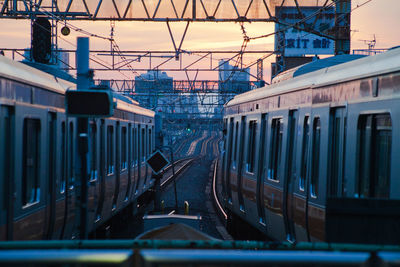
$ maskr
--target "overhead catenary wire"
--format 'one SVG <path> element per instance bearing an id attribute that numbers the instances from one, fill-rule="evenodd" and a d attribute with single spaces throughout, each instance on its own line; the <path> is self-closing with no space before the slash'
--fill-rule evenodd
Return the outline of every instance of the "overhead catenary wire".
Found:
<path id="1" fill-rule="evenodd" d="M 111 67 L 109 63 L 94 55 L 90 55 L 89 57 L 90 61 L 92 61 L 98 64 L 111 70 L 112 70 L 112 65 Z M 74 26 L 75 27 L 71 27 L 72 29 L 90 36 L 95 37 L 102 39 L 110 40 L 110 38 L 103 37 L 95 34 L 92 34 L 87 31 L 86 31 Z M 73 43 L 64 38 L 60 35 L 57 34 L 57 38 L 59 38 L 70 45 L 76 48 L 76 44 Z M 124 73 L 117 69 L 114 69 L 117 71 L 122 75 L 129 79 L 129 76 L 125 75 Z M 39 12 L 41 12 L 45 15 L 52 15 L 51 13 L 46 11 L 44 12 L 39 10 Z M 61 62 L 65 63 L 62 59 L 57 56 L 55 56 L 56 59 Z M 37 25 L 46 31 L 50 31 L 40 25 Z M 25 15 L 26 19 L 31 19 L 29 16 Z M 68 67 L 72 68 L 71 66 L 66 64 Z M 56 20 L 57 18 L 58 17 L 54 16 Z M 68 23 L 70 27 L 71 25 L 72 24 Z"/>
<path id="2" fill-rule="evenodd" d="M 325 5 L 318 10 L 312 14 L 295 23 L 288 25 L 284 28 L 278 31 L 265 35 L 264 35 L 257 37 L 249 37 L 247 34 L 246 30 L 245 30 L 243 22 L 240 24 L 243 36 L 243 41 L 242 46 L 239 53 L 238 54 L 234 65 L 228 78 L 221 82 L 224 82 L 222 83 L 229 81 L 234 76 L 235 72 L 238 72 L 239 61 L 243 64 L 243 54 L 249 42 L 252 40 L 268 37 L 272 36 L 286 30 L 294 27 L 312 18 L 317 16 L 325 9 L 335 4 L 335 2 L 333 2 L 328 5 Z M 240 67 L 240 72 L 245 72 L 250 75 L 252 75 L 248 72 L 244 70 L 250 66 L 246 66 L 247 67 L 241 68 Z M 274 54 L 275 53 L 270 53 L 262 57 L 264 59 Z M 252 63 L 249 65 L 251 66 L 255 64 L 256 63 Z M 278 23 L 277 20 L 276 23 Z"/>
<path id="3" fill-rule="evenodd" d="M 65 21 L 60 17 L 57 16 L 53 13 L 48 11 L 41 7 L 37 4 L 34 5 L 40 13 L 58 21 L 64 21 L 65 25 L 69 27 L 73 30 L 77 32 L 82 33 L 88 36 L 101 39 L 106 40 L 111 42 L 113 47 L 117 53 L 120 57 L 126 64 L 134 74 L 140 74 L 134 70 L 127 59 L 122 53 L 116 41 L 113 37 L 107 37 L 96 34 L 90 33 L 90 32 L 75 26 L 72 24 Z M 89 58 L 92 61 L 98 64 L 111 70 L 117 71 L 128 79 L 131 78 L 118 69 L 115 69 L 107 62 L 99 58 L 94 55 L 90 55 Z M 74 44 L 61 36 L 57 34 L 57 38 L 61 38 L 60 39 L 76 48 L 76 44 Z M 61 60 L 57 56 L 57 60 Z M 27 15 L 26 17 L 30 19 Z M 44 30 L 48 31 L 47 29 Z"/>
<path id="4" fill-rule="evenodd" d="M 249 37 L 249 42 L 252 40 L 269 37 L 291 28 L 300 23 L 306 21 L 315 16 L 316 16 L 325 9 L 334 4 L 336 3 L 332 1 L 332 3 L 326 6 L 322 7 L 316 12 L 315 12 L 311 15 L 294 24 L 288 26 L 284 28 L 269 34 L 255 37 Z M 339 22 L 354 11 L 358 9 L 372 1 L 373 0 L 366 0 L 366 1 L 361 4 L 360 4 L 353 8 L 348 12 L 342 14 L 336 18 Z M 257 61 L 255 61 L 251 63 L 242 68 L 242 71 L 247 68 L 252 66 L 252 65 L 256 64 Z M 313 34 L 313 32 L 307 32 L 305 28 L 304 31 L 305 33 L 301 36 L 304 37 L 310 34 Z M 273 55 L 275 53 L 269 53 L 262 57 L 262 59 L 264 59 Z M 285 43 L 284 47 L 286 48 L 287 45 Z"/>
<path id="5" fill-rule="evenodd" d="M 85 34 L 89 36 L 106 40 L 111 41 L 116 49 L 117 54 L 121 58 L 123 63 L 127 66 L 132 73 L 136 75 L 140 75 L 137 71 L 136 72 L 130 63 L 131 61 L 124 56 L 115 39 L 91 33 L 85 30 L 75 26 L 65 21 L 65 24 L 75 31 Z M 241 62 L 243 65 L 243 54 L 245 51 L 249 42 L 256 39 L 270 36 L 275 34 L 278 32 L 274 32 L 267 35 L 252 37 L 248 36 L 244 38 L 241 49 L 236 58 L 235 65 L 236 69 Z M 328 5 L 323 6 L 319 11 L 305 18 L 293 25 L 294 26 L 307 20 L 313 17 L 318 15 L 322 10 L 327 8 L 335 4 L 335 1 L 334 1 Z M 109 63 L 95 56 L 91 56 L 91 60 L 103 66 L 107 66 L 110 70 L 114 68 L 109 67 Z M 59 21 L 64 21 L 62 17 L 56 16 L 55 14 L 45 10 L 40 12 L 47 15 Z M 358 5 L 350 11 L 351 12 L 359 8 L 372 1 L 373 0 L 368 0 L 363 3 Z M 349 12 L 346 13 L 341 15 L 338 19 L 343 19 Z M 128 78 L 120 69 L 114 69 L 123 75 Z M 64 42 L 70 43 L 62 37 L 58 35 Z M 251 63 L 246 66 L 251 66 L 255 63 Z M 42 10 L 43 8 L 35 4 L 39 8 Z M 270 54 L 262 57 L 264 58 L 268 57 Z M 141 79 L 148 80 L 141 76 L 140 76 Z M 242 30 L 244 29 L 244 25 L 241 25 Z M 233 76 L 233 72 L 231 74 L 230 76 Z M 290 25 L 286 27 L 290 28 Z"/>

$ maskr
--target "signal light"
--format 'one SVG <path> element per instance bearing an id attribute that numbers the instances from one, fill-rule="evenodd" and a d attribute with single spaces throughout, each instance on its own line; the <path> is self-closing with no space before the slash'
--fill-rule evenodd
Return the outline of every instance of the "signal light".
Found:
<path id="1" fill-rule="evenodd" d="M 32 43 L 31 48 L 32 52 L 32 56 L 35 61 L 36 62 L 45 64 L 49 63 L 51 56 L 51 25 L 48 19 L 43 17 L 39 17 L 33 22 L 32 31 Z"/>
<path id="2" fill-rule="evenodd" d="M 66 26 L 65 26 L 61 28 L 61 32 L 64 36 L 68 36 L 70 33 L 70 29 Z"/>
<path id="3" fill-rule="evenodd" d="M 67 90 L 65 95 L 66 107 L 66 111 L 69 116 L 82 117 L 109 117 L 113 115 L 114 106 L 112 92 L 108 90 Z"/>

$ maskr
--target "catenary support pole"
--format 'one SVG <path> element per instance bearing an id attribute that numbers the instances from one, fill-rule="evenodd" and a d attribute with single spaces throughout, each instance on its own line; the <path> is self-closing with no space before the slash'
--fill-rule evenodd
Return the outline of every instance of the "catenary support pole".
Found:
<path id="1" fill-rule="evenodd" d="M 88 146 L 88 118 L 78 118 L 78 149 L 80 161 L 80 200 L 80 210 L 79 239 L 88 239 L 87 219 L 88 215 L 88 178 L 87 160 Z M 89 56 L 89 38 L 85 37 L 77 37 L 77 51 L 76 55 L 77 69 L 77 90 L 85 90 L 89 89 L 90 85 Z"/>

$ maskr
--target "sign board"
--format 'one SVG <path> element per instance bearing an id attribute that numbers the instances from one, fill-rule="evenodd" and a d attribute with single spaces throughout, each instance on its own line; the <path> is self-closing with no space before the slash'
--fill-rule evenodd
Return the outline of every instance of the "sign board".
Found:
<path id="1" fill-rule="evenodd" d="M 163 154 L 158 150 L 152 154 L 146 161 L 149 167 L 151 168 L 154 173 L 155 174 L 159 174 L 163 169 L 169 165 L 169 162 Z"/>
<path id="2" fill-rule="evenodd" d="M 109 117 L 113 115 L 113 111 L 114 107 L 112 91 L 108 90 L 98 90 L 90 89 L 88 90 L 67 90 L 65 94 L 65 105 L 68 116 L 81 117 Z"/>
<path id="3" fill-rule="evenodd" d="M 288 25 L 292 25 L 301 21 L 314 29 L 314 30 L 322 32 L 324 30 L 333 28 L 335 24 L 335 11 L 334 7 L 327 8 L 321 11 L 321 7 L 300 7 L 301 14 L 297 7 L 277 7 L 275 12 L 278 20 L 284 22 L 285 25 L 277 23 L 275 25 L 276 32 L 283 30 L 281 34 L 275 34 L 275 51 L 282 51 L 280 44 L 284 44 L 284 56 L 291 56 L 316 55 L 327 55 L 334 54 L 334 41 L 320 36 L 303 31 L 298 30 Z M 279 42 L 279 38 L 284 38 L 283 42 Z"/>

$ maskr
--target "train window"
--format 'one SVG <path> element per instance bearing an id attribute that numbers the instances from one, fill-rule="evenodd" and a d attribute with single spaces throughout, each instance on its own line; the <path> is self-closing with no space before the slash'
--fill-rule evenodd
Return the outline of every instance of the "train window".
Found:
<path id="1" fill-rule="evenodd" d="M 145 130 L 146 129 L 142 128 L 141 137 L 141 143 L 142 147 L 141 152 L 141 161 L 144 162 L 145 162 L 146 149 L 145 144 Z"/>
<path id="2" fill-rule="evenodd" d="M 269 163 L 268 174 L 268 179 L 275 180 L 279 180 L 278 173 L 278 172 L 280 168 L 281 160 L 282 145 L 283 133 L 283 121 L 282 117 L 277 119 L 273 119 L 272 121 L 271 128 L 270 151 Z"/>
<path id="3" fill-rule="evenodd" d="M 91 123 L 90 126 L 89 131 L 90 129 L 89 137 L 90 135 L 90 149 L 89 147 L 90 155 L 90 180 L 93 181 L 97 180 L 97 155 L 96 157 L 97 151 L 97 126 L 95 123 Z"/>
<path id="4" fill-rule="evenodd" d="M 346 127 L 347 121 L 344 108 L 336 108 L 331 111 L 330 118 L 331 116 L 330 134 L 329 132 L 330 138 L 329 152 L 330 158 L 329 163 L 330 163 L 328 172 L 330 175 L 329 180 L 328 193 L 332 196 L 341 196 L 345 195 L 344 191 L 345 187 L 344 182 L 344 169 L 346 160 L 345 157 Z"/>
<path id="5" fill-rule="evenodd" d="M 105 120 L 103 119 L 101 119 L 100 128 L 99 133 L 100 131 L 100 163 L 99 167 L 100 171 L 99 173 L 101 178 L 102 178 L 102 181 L 104 181 L 104 177 L 103 176 L 107 171 L 106 152 L 106 133 Z"/>
<path id="6" fill-rule="evenodd" d="M 68 163 L 69 163 L 67 172 L 68 171 L 69 172 L 68 181 L 69 188 L 72 189 L 74 186 L 74 180 L 75 182 L 74 173 L 74 151 L 75 153 L 74 146 L 74 127 L 73 122 L 70 122 L 69 125 L 69 158 Z"/>
<path id="7" fill-rule="evenodd" d="M 234 151 L 232 155 L 232 163 L 233 167 L 236 167 L 237 156 L 238 144 L 239 125 L 239 122 L 236 122 L 235 131 L 234 146 Z"/>
<path id="8" fill-rule="evenodd" d="M 228 169 L 229 169 L 231 162 L 231 158 L 233 146 L 233 137 L 234 125 L 233 118 L 231 118 L 229 125 L 228 142 L 227 151 L 229 154 L 227 156 L 227 160 L 229 160 L 229 162 Z"/>
<path id="9" fill-rule="evenodd" d="M 145 152 L 146 159 L 149 154 L 150 149 L 149 146 L 149 135 L 148 126 L 146 126 L 145 134 L 146 134 L 145 145 L 146 153 Z"/>
<path id="10" fill-rule="evenodd" d="M 248 146 L 247 161 L 246 165 L 247 169 L 247 172 L 254 173 L 255 150 L 257 127 L 257 122 L 256 120 L 252 120 L 251 122 L 250 120 L 249 127 Z"/>
<path id="11" fill-rule="evenodd" d="M 61 124 L 61 168 L 61 178 L 60 193 L 64 193 L 66 188 L 66 144 L 66 123 L 63 121 Z"/>
<path id="12" fill-rule="evenodd" d="M 116 171 L 121 171 L 121 135 L 121 131 L 120 122 L 118 121 L 117 120 L 115 130 L 116 128 L 115 139 L 115 150 L 116 148 L 115 155 L 115 161 L 113 165 L 117 168 Z"/>
<path id="13" fill-rule="evenodd" d="M 128 157 L 127 160 L 127 168 L 128 168 L 133 165 L 130 163 L 133 161 L 132 156 L 132 139 L 133 133 L 132 135 L 133 130 L 131 124 L 129 124 L 128 127 L 128 131 L 127 135 L 128 141 L 127 147 L 128 149 L 127 153 Z"/>
<path id="14" fill-rule="evenodd" d="M 308 152 L 309 134 L 310 136 L 309 129 L 310 120 L 309 122 L 309 116 L 305 116 L 304 120 L 303 129 L 302 149 L 301 160 L 301 169 L 299 182 L 299 186 L 300 190 L 304 191 L 307 172 L 308 160 Z"/>
<path id="15" fill-rule="evenodd" d="M 121 170 L 126 169 L 127 167 L 127 153 L 126 155 L 127 149 L 127 129 L 126 127 L 122 127 L 121 136 Z"/>
<path id="16" fill-rule="evenodd" d="M 27 205 L 33 203 L 38 202 L 40 198 L 40 182 L 39 178 L 40 160 L 40 137 L 41 127 L 39 119 L 24 119 L 23 130 L 23 166 L 22 189 L 22 204 Z"/>
<path id="17" fill-rule="evenodd" d="M 49 191 L 53 197 L 54 196 L 55 196 L 57 174 L 56 176 L 56 160 L 57 156 L 56 155 L 57 151 L 56 147 L 57 131 L 57 127 L 56 123 L 57 121 L 57 117 L 56 113 L 50 112 L 48 114 L 49 118 L 48 123 L 48 153 L 47 157 L 48 163 L 48 175 L 49 187 Z"/>
<path id="18" fill-rule="evenodd" d="M 137 130 L 138 129 L 134 128 L 133 129 L 132 135 L 133 133 L 132 141 L 133 139 L 132 143 L 133 147 L 132 146 L 133 160 L 132 166 L 135 166 L 137 163 Z"/>
<path id="19" fill-rule="evenodd" d="M 148 137 L 149 145 L 148 144 L 149 148 L 148 155 L 150 155 L 152 151 L 152 133 L 151 129 L 149 129 L 149 133 Z"/>
<path id="20" fill-rule="evenodd" d="M 318 193 L 319 170 L 320 146 L 321 131 L 320 118 L 314 118 L 313 127 L 313 136 L 312 157 L 312 169 L 310 185 L 311 185 L 310 190 L 311 188 L 311 196 L 313 197 L 317 197 Z"/>
<path id="21" fill-rule="evenodd" d="M 390 114 L 374 114 L 372 115 L 363 115 L 359 117 L 358 128 L 358 173 L 357 196 L 361 197 L 376 198 L 389 198 L 390 188 L 391 153 L 392 133 L 392 124 Z"/>
<path id="22" fill-rule="evenodd" d="M 331 141 L 331 163 L 330 161 L 331 167 L 331 172 L 330 170 L 331 176 L 331 180 L 330 184 L 329 189 L 331 195 L 334 196 L 337 194 L 338 182 L 339 178 L 340 150 L 340 140 L 341 134 L 340 136 L 341 128 L 340 130 L 341 124 L 341 118 L 339 117 L 334 117 L 333 120 L 332 132 Z"/>
<path id="23" fill-rule="evenodd" d="M 113 135 L 114 137 L 114 130 L 113 126 L 109 125 L 108 127 L 107 125 L 107 174 L 111 174 L 114 173 L 114 140 Z"/>

